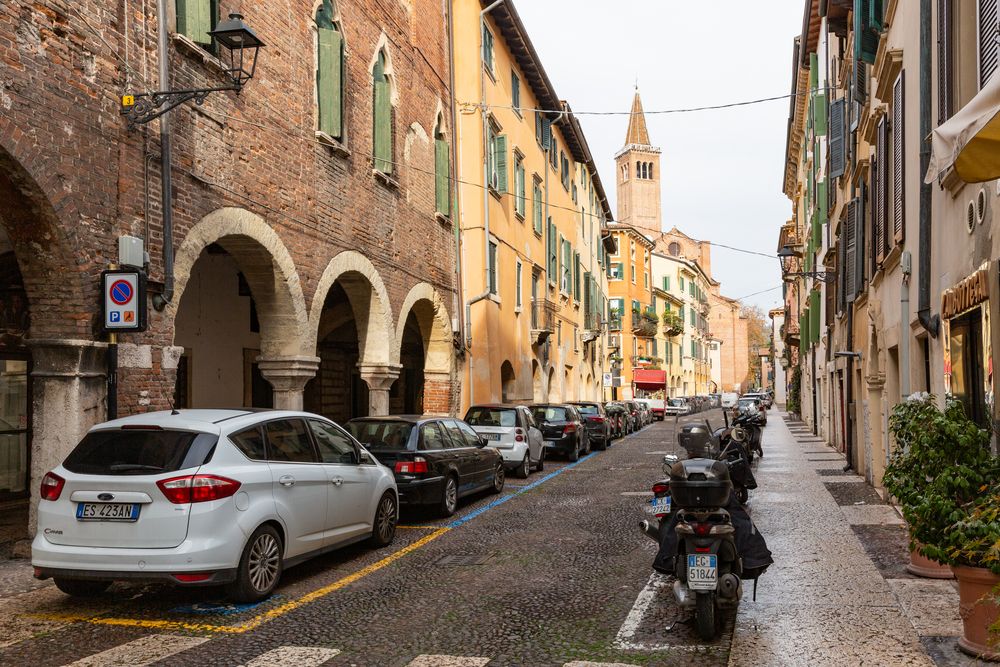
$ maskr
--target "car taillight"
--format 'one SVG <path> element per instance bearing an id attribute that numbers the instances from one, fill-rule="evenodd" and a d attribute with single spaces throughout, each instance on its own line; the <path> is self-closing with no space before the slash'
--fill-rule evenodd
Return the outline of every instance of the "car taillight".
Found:
<path id="1" fill-rule="evenodd" d="M 595 423 L 602 424 L 606 421 L 605 420 L 604 418 L 600 416 L 593 416 L 588 418 L 589 420 L 590 421 Z"/>
<path id="2" fill-rule="evenodd" d="M 40 499 L 53 501 L 58 500 L 65 485 L 65 480 L 52 472 L 47 472 L 41 480 L 40 489 Z"/>
<path id="3" fill-rule="evenodd" d="M 709 536 L 712 526 L 710 523 L 697 523 L 693 525 L 694 531 L 697 536 Z"/>
<path id="4" fill-rule="evenodd" d="M 240 482 L 227 478 L 211 475 L 190 475 L 157 481 L 157 485 L 168 501 L 174 504 L 183 504 L 205 502 L 226 498 L 235 494 L 241 486 Z"/>
<path id="5" fill-rule="evenodd" d="M 183 583 L 194 583 L 208 581 L 213 575 L 210 573 L 179 573 L 172 575 L 176 580 Z"/>
<path id="6" fill-rule="evenodd" d="M 524 440 L 524 433 L 522 429 L 520 428 L 516 428 L 515 431 L 515 441 L 518 442 L 523 442 Z"/>
<path id="7" fill-rule="evenodd" d="M 406 474 L 419 474 L 429 472 L 427 461 L 422 457 L 415 457 L 413 461 L 397 461 L 393 470 L 397 473 Z"/>
<path id="8" fill-rule="evenodd" d="M 670 489 L 669 484 L 663 483 L 657 483 L 652 486 L 652 491 L 655 495 L 659 495 L 663 494 L 668 493 Z"/>
<path id="9" fill-rule="evenodd" d="M 568 424 L 564 426 L 563 433 L 565 434 L 572 433 L 576 431 L 576 427 L 575 424 Z"/>

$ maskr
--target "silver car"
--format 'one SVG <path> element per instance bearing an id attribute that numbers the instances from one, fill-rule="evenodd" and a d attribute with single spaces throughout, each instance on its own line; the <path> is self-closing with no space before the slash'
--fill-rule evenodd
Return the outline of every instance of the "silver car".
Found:
<path id="1" fill-rule="evenodd" d="M 542 471 L 544 467 L 545 449 L 543 436 L 536 424 L 530 410 L 523 405 L 475 405 L 466 412 L 464 421 L 474 429 L 478 435 L 486 440 L 487 445 L 498 450 L 503 458 L 505 468 L 513 471 L 518 477 L 527 478 L 532 470 Z"/>
<path id="2" fill-rule="evenodd" d="M 102 593 L 113 580 L 158 581 L 190 586 L 225 584 L 230 599 L 246 602 L 264 599 L 275 589 L 284 568 L 333 549 L 366 540 L 375 546 L 387 546 L 394 538 L 398 516 L 398 498 L 393 472 L 380 464 L 343 429 L 323 417 L 305 412 L 232 410 L 185 410 L 142 414 L 101 424 L 93 427 L 62 464 L 43 476 L 36 534 L 32 547 L 32 562 L 37 579 L 53 578 L 58 588 L 69 595 L 88 596 Z"/>

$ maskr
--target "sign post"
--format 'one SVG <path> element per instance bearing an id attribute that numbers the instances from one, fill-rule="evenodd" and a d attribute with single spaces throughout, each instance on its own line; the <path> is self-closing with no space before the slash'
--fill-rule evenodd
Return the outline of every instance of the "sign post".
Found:
<path id="1" fill-rule="evenodd" d="M 102 328 L 109 335 L 107 381 L 107 416 L 109 420 L 117 418 L 118 368 L 118 344 L 117 337 L 119 332 L 141 332 L 146 330 L 147 322 L 146 277 L 140 269 L 128 267 L 120 269 L 112 264 L 109 270 L 102 272 Z"/>

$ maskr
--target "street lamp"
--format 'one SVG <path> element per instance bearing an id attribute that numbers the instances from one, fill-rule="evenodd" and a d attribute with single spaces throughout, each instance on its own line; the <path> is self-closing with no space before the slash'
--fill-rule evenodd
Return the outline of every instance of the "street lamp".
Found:
<path id="1" fill-rule="evenodd" d="M 224 72 L 231 82 L 227 85 L 206 88 L 159 91 L 122 95 L 122 114 L 126 116 L 130 128 L 151 121 L 186 101 L 193 99 L 200 106 L 210 92 L 233 91 L 239 94 L 243 86 L 253 78 L 259 49 L 265 45 L 247 25 L 239 13 L 231 13 L 227 19 L 219 23 L 216 28 L 208 33 L 222 49 Z"/>
<path id="2" fill-rule="evenodd" d="M 806 277 L 826 283 L 831 283 L 836 281 L 836 274 L 832 272 L 815 271 L 805 272 L 798 272 L 790 271 L 793 259 L 802 257 L 801 253 L 794 250 L 791 246 L 786 244 L 782 248 L 777 254 L 782 267 L 783 277 L 783 282 L 791 282 L 794 277 Z"/>

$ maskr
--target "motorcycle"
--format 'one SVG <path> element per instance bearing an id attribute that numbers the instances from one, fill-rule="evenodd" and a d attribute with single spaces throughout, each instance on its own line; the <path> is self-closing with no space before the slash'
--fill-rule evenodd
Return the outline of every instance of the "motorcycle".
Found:
<path id="1" fill-rule="evenodd" d="M 741 409 L 733 419 L 730 436 L 746 448 L 752 463 L 753 455 L 763 457 L 762 442 L 763 421 L 760 412 L 753 407 Z"/>

